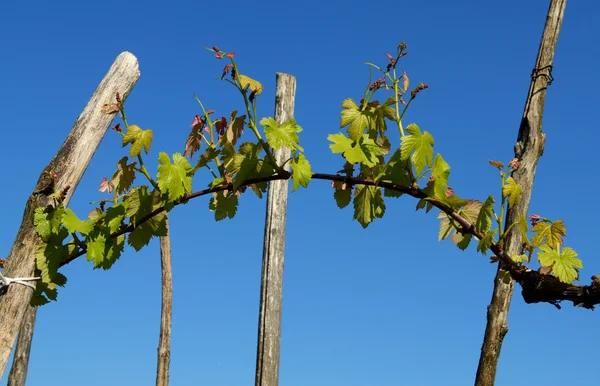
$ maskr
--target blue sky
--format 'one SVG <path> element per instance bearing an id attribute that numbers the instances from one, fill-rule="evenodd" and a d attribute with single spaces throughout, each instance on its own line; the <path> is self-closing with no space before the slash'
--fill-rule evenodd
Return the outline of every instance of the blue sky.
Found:
<path id="1" fill-rule="evenodd" d="M 498 196 L 497 174 L 487 160 L 510 160 L 549 1 L 524 2 L 404 1 L 373 4 L 336 1 L 272 2 L 51 2 L 37 1 L 4 3 L 0 15 L 0 111 L 3 117 L 0 144 L 4 178 L 0 255 L 7 255 L 21 220 L 24 204 L 45 164 L 52 158 L 103 75 L 120 52 L 127 50 L 138 56 L 142 75 L 126 104 L 130 122 L 154 130 L 154 143 L 147 163 L 155 171 L 158 151 L 182 151 L 193 116 L 200 111 L 191 94 L 197 93 L 206 106 L 225 116 L 242 105 L 231 87 L 215 80 L 224 65 L 201 47 L 207 45 L 234 52 L 241 71 L 264 83 L 258 115 L 273 115 L 275 71 L 297 76 L 296 119 L 303 128 L 301 143 L 316 172 L 336 172 L 342 165 L 341 158 L 330 153 L 326 136 L 339 131 L 340 104 L 346 97 L 360 98 L 369 75 L 364 61 L 386 64 L 385 55 L 405 39 L 409 54 L 402 63 L 414 85 L 420 80 L 431 85 L 415 102 L 406 118 L 434 135 L 437 149 L 452 167 L 450 184 L 459 195 L 483 200 L 490 192 Z M 387 202 L 387 215 L 364 230 L 352 219 L 351 211 L 337 209 L 328 183 L 314 180 L 308 189 L 292 194 L 289 201 L 280 382 L 281 386 L 468 385 L 474 381 L 495 268 L 472 248 L 464 254 L 448 242 L 437 243 L 437 216 L 414 211 L 415 202 L 408 198 Z M 265 202 L 246 194 L 234 221 L 215 222 L 204 197 L 171 212 L 174 294 L 171 385 L 247 386 L 253 383 Z M 154 383 L 160 309 L 160 259 L 157 241 L 138 253 L 128 249 L 111 271 L 96 271 L 83 259 L 64 269 L 69 281 L 56 302 L 42 308 L 38 316 L 27 385 L 149 385 Z M 567 222 L 567 242 L 584 260 L 583 281 L 600 271 L 594 239 L 598 227 L 592 196 L 600 187 L 596 174 L 598 79 L 593 72 L 600 57 L 600 6 L 596 0 L 569 2 L 555 57 L 555 81 L 549 89 L 544 122 L 546 149 L 538 168 L 530 212 Z M 547 304 L 525 305 L 517 286 L 498 372 L 497 385 L 591 385 L 597 378 L 598 313 L 565 305 L 560 311 Z M 117 134 L 108 132 L 70 204 L 81 216 L 91 209 L 89 202 L 102 197 L 97 188 L 103 176 L 111 175 L 124 152 Z M 198 176 L 193 185 L 199 190 L 206 185 Z"/>

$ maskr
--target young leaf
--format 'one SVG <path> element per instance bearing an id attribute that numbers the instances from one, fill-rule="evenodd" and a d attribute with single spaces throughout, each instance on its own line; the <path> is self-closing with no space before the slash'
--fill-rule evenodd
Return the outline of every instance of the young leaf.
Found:
<path id="1" fill-rule="evenodd" d="M 64 209 L 62 205 L 55 208 L 49 206 L 44 208 L 40 207 L 36 208 L 34 212 L 34 220 L 33 220 L 37 233 L 44 241 L 48 241 L 51 236 L 58 233 L 62 222 L 62 218 L 64 213 Z"/>
<path id="2" fill-rule="evenodd" d="M 152 130 L 143 130 L 136 125 L 131 125 L 127 127 L 127 131 L 122 140 L 123 147 L 130 143 L 131 143 L 130 154 L 132 158 L 137 156 L 141 153 L 142 147 L 144 148 L 146 155 L 149 151 L 151 146 L 153 135 Z"/>
<path id="3" fill-rule="evenodd" d="M 129 190 L 133 182 L 136 177 L 136 169 L 137 161 L 127 165 L 127 155 L 119 160 L 117 164 L 118 170 L 114 173 L 112 177 L 111 182 L 114 187 L 116 192 L 120 194 L 125 192 Z"/>
<path id="4" fill-rule="evenodd" d="M 298 158 L 294 158 L 290 161 L 290 165 L 292 169 L 293 186 L 292 191 L 295 191 L 300 185 L 306 188 L 310 182 L 312 175 L 311 166 L 310 164 L 303 154 L 299 154 Z"/>
<path id="5" fill-rule="evenodd" d="M 125 216 L 131 218 L 131 222 L 135 225 L 141 218 L 148 214 L 152 211 L 153 202 L 153 198 L 152 194 L 148 192 L 148 186 L 141 186 L 133 189 L 132 190 L 129 195 L 129 203 L 126 208 Z"/>
<path id="6" fill-rule="evenodd" d="M 375 106 L 375 107 L 370 109 L 371 111 L 371 118 L 375 124 L 375 128 L 379 134 L 379 135 L 383 136 L 387 128 L 386 119 L 393 121 L 395 121 L 395 109 L 389 106 L 394 104 L 396 102 L 391 96 L 384 104 Z"/>
<path id="7" fill-rule="evenodd" d="M 194 125 L 186 141 L 185 146 L 184 156 L 190 158 L 200 149 L 202 141 L 202 129 L 203 129 L 202 125 Z"/>
<path id="8" fill-rule="evenodd" d="M 258 157 L 262 149 L 259 145 L 248 142 L 240 144 L 239 153 L 234 155 L 233 159 L 228 168 L 228 172 L 235 174 L 234 185 L 234 189 L 236 189 L 243 184 L 246 180 L 262 176 L 266 176 L 272 174 L 274 171 L 272 166 L 264 162 L 264 161 Z"/>
<path id="9" fill-rule="evenodd" d="M 115 262 L 117 261 L 124 249 L 125 235 L 120 235 L 115 239 L 111 239 L 110 243 L 108 243 L 109 248 L 105 257 L 102 263 L 101 268 L 105 270 L 110 269 Z"/>
<path id="10" fill-rule="evenodd" d="M 517 184 L 515 180 L 511 177 L 508 177 L 505 182 L 505 184 L 502 189 L 502 194 L 504 198 L 508 196 L 509 208 L 516 204 L 519 200 L 522 192 L 522 188 L 520 184 Z"/>
<path id="11" fill-rule="evenodd" d="M 348 126 L 348 133 L 350 138 L 355 141 L 364 134 L 364 129 L 369 127 L 369 119 L 365 112 L 361 111 L 356 103 L 351 98 L 347 98 L 342 104 L 342 106 L 340 129 Z"/>
<path id="12" fill-rule="evenodd" d="M 279 150 L 283 145 L 293 152 L 297 150 L 304 151 L 298 144 L 299 142 L 299 137 L 297 133 L 301 132 L 302 128 L 296 123 L 295 119 L 290 119 L 279 126 L 274 119 L 269 117 L 261 119 L 260 125 L 264 126 L 265 135 L 270 146 L 275 150 Z"/>
<path id="13" fill-rule="evenodd" d="M 527 234 L 528 229 L 528 225 L 526 217 L 522 214 L 520 214 L 519 221 L 519 226 L 521 233 L 522 241 L 528 245 L 532 245 Z"/>
<path id="14" fill-rule="evenodd" d="M 251 91 L 255 91 L 256 95 L 260 95 L 262 93 L 263 87 L 261 83 L 245 75 L 238 74 L 238 78 L 242 87 L 242 89 L 246 89 L 247 86 Z"/>
<path id="15" fill-rule="evenodd" d="M 234 110 L 231 114 L 230 121 L 225 134 L 223 137 L 226 141 L 234 145 L 241 136 L 243 132 L 246 116 L 247 115 L 243 115 L 239 117 L 236 117 L 237 113 L 237 110 Z"/>
<path id="16" fill-rule="evenodd" d="M 486 200 L 481 209 L 478 215 L 475 225 L 477 230 L 483 233 L 488 233 L 491 227 L 493 208 L 495 201 L 491 194 Z"/>
<path id="17" fill-rule="evenodd" d="M 482 253 L 483 255 L 487 255 L 486 254 L 494 240 L 493 238 L 497 230 L 498 229 L 493 229 L 485 234 L 483 238 L 479 241 L 479 243 L 477 247 L 477 251 Z"/>
<path id="18" fill-rule="evenodd" d="M 355 187 L 354 210 L 354 218 L 360 223 L 363 228 L 365 228 L 372 222 L 374 218 L 382 218 L 385 212 L 385 205 L 380 188 L 373 186 L 369 186 L 359 185 Z"/>
<path id="19" fill-rule="evenodd" d="M 578 273 L 577 269 L 583 268 L 583 265 L 577 254 L 573 249 L 566 247 L 561 250 L 557 244 L 556 249 L 547 244 L 545 244 L 539 247 L 538 258 L 539 261 L 542 266 L 552 266 L 552 272 L 562 283 L 571 283 L 578 278 Z"/>
<path id="20" fill-rule="evenodd" d="M 168 193 L 169 201 L 174 201 L 187 193 L 192 193 L 192 178 L 189 174 L 192 169 L 188 160 L 179 153 L 175 153 L 173 156 L 173 162 L 172 164 L 169 157 L 166 153 L 162 152 L 159 155 L 159 160 L 160 164 L 158 167 L 157 183 L 162 192 Z"/>
<path id="21" fill-rule="evenodd" d="M 141 250 L 144 246 L 148 244 L 153 236 L 167 236 L 166 221 L 166 216 L 164 212 L 162 212 L 148 221 L 136 227 L 128 236 L 128 244 L 134 248 L 137 251 Z"/>
<path id="22" fill-rule="evenodd" d="M 343 190 L 341 186 L 339 187 L 335 186 L 334 198 L 336 201 L 337 206 L 341 209 L 345 207 L 351 202 L 352 194 L 352 188 L 347 186 Z"/>
<path id="23" fill-rule="evenodd" d="M 209 202 L 209 207 L 210 211 L 214 211 L 215 219 L 217 222 L 226 218 L 232 219 L 235 215 L 237 211 L 238 203 L 238 196 L 234 193 L 230 193 L 226 196 L 224 192 L 215 192 Z"/>
<path id="24" fill-rule="evenodd" d="M 203 154 L 199 157 L 195 166 L 194 169 L 197 170 L 207 165 L 213 160 L 217 158 L 220 153 L 220 151 L 212 147 L 208 147 Z"/>
<path id="25" fill-rule="evenodd" d="M 326 138 L 330 141 L 334 143 L 330 145 L 331 153 L 343 153 L 350 149 L 353 143 L 353 140 L 347 137 L 342 133 L 336 134 L 331 134 Z"/>
<path id="26" fill-rule="evenodd" d="M 450 168 L 439 152 L 434 161 L 432 169 L 431 174 L 433 181 L 433 189 L 435 196 L 442 199 L 446 197 L 445 193 L 448 186 L 448 179 L 450 172 Z"/>
<path id="27" fill-rule="evenodd" d="M 344 152 L 344 156 L 348 162 L 352 164 L 360 162 L 369 167 L 375 166 L 379 161 L 378 157 L 382 154 L 381 150 L 377 144 L 366 134 L 359 138 L 354 147 L 349 149 Z"/>
<path id="28" fill-rule="evenodd" d="M 427 132 L 422 133 L 416 124 L 410 124 L 405 129 L 411 136 L 406 136 L 402 139 L 401 150 L 402 160 L 406 160 L 410 158 L 415 167 L 416 174 L 420 174 L 424 168 L 431 165 L 433 157 L 433 152 L 434 138 Z"/>
<path id="29" fill-rule="evenodd" d="M 438 217 L 440 220 L 440 228 L 438 234 L 438 242 L 450 236 L 450 240 L 460 248 L 463 250 L 467 248 L 472 238 L 470 234 L 465 234 L 456 229 L 457 224 L 455 222 L 451 222 L 447 214 L 441 211 Z M 478 201 L 470 200 L 465 205 L 464 209 L 457 208 L 455 209 L 457 213 L 466 219 L 471 223 L 475 222 L 478 215 L 481 211 L 482 203 Z"/>
<path id="30" fill-rule="evenodd" d="M 534 225 L 531 230 L 536 233 L 532 238 L 532 242 L 534 247 L 540 247 L 544 242 L 551 247 L 556 248 L 558 244 L 563 245 L 562 237 L 566 236 L 566 231 L 564 222 L 562 220 L 558 220 L 554 222 L 539 222 Z"/>
<path id="31" fill-rule="evenodd" d="M 464 235 L 461 235 L 462 237 L 460 241 L 456 242 L 456 244 L 458 247 L 460 249 L 464 251 L 469 245 L 472 239 L 472 234 L 468 234 Z M 454 236 L 457 234 L 453 235 Z"/>
<path id="32" fill-rule="evenodd" d="M 109 252 L 111 245 L 112 241 L 109 234 L 108 229 L 104 228 L 96 228 L 94 232 L 86 237 L 87 250 L 86 257 L 87 261 L 93 261 L 94 268 L 102 267 L 104 260 Z"/>
<path id="33" fill-rule="evenodd" d="M 81 221 L 76 215 L 70 208 L 66 208 L 62 219 L 62 223 L 68 231 L 69 233 L 73 233 L 78 232 L 86 236 L 91 231 L 94 226 L 95 221 L 89 220 Z"/>
<path id="34" fill-rule="evenodd" d="M 502 162 L 498 161 L 489 160 L 490 165 L 491 165 L 499 169 L 500 171 L 503 167 L 504 169 L 504 164 Z"/>

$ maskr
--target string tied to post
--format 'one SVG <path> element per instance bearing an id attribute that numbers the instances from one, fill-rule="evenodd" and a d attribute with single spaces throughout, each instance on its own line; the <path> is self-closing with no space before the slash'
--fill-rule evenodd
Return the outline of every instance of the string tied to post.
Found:
<path id="1" fill-rule="evenodd" d="M 18 278 L 12 278 L 6 277 L 0 273 L 0 296 L 2 296 L 8 291 L 9 285 L 14 283 L 23 285 L 35 290 L 36 287 L 32 284 L 27 281 L 35 281 L 40 280 L 40 277 Z"/>

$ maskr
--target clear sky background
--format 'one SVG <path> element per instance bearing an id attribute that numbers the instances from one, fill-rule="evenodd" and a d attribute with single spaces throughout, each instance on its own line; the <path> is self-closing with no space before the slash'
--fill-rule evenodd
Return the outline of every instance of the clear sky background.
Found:
<path id="1" fill-rule="evenodd" d="M 315 171 L 334 173 L 342 166 L 341 158 L 330 153 L 326 136 L 339 131 L 340 104 L 348 96 L 359 100 L 369 76 L 365 61 L 387 64 L 386 55 L 405 39 L 409 54 L 402 63 L 414 85 L 421 80 L 431 86 L 416 99 L 406 118 L 434 135 L 438 150 L 452 167 L 450 184 L 459 195 L 484 200 L 489 193 L 499 194 L 497 174 L 487 160 L 510 161 L 549 1 L 405 1 L 370 3 L 341 1 L 105 2 L 5 1 L 0 8 L 0 160 L 3 166 L 0 255 L 7 256 L 21 220 L 24 204 L 43 168 L 53 156 L 117 54 L 127 49 L 138 57 L 142 75 L 126 104 L 130 122 L 154 131 L 154 143 L 147 164 L 155 171 L 158 151 L 182 151 L 194 115 L 201 111 L 191 95 L 195 93 L 220 116 L 243 106 L 232 88 L 216 80 L 225 62 L 216 60 L 203 45 L 234 51 L 241 71 L 262 82 L 266 90 L 260 97 L 259 116 L 273 116 L 275 71 L 297 76 L 296 118 L 304 129 L 300 140 Z M 387 214 L 364 231 L 350 211 L 337 209 L 328 182 L 316 181 L 290 196 L 286 253 L 280 379 L 281 386 L 460 386 L 472 384 L 477 366 L 496 267 L 472 248 L 464 254 L 448 242 L 437 243 L 437 215 L 414 211 L 414 199 L 387 200 Z M 265 203 L 246 193 L 235 220 L 215 223 L 205 196 L 171 212 L 174 291 L 171 385 L 245 386 L 253 384 Z M 154 385 L 160 314 L 160 258 L 157 240 L 137 254 L 129 248 L 110 271 L 96 271 L 82 258 L 64 269 L 69 281 L 57 300 L 38 312 L 28 386 Z M 538 167 L 530 212 L 567 222 L 567 241 L 583 258 L 582 283 L 600 271 L 596 244 L 599 227 L 595 195 L 599 188 L 597 164 L 600 45 L 600 4 L 595 0 L 569 1 L 555 57 L 555 81 L 549 89 L 544 120 L 547 147 Z M 599 313 L 564 304 L 560 311 L 547 304 L 525 305 L 517 285 L 498 371 L 497 386 L 598 384 Z M 116 133 L 108 132 L 70 204 L 82 217 L 92 208 L 88 203 L 105 196 L 97 190 L 103 176 L 110 176 L 125 152 Z M 196 191 L 207 184 L 199 176 L 194 183 Z"/>

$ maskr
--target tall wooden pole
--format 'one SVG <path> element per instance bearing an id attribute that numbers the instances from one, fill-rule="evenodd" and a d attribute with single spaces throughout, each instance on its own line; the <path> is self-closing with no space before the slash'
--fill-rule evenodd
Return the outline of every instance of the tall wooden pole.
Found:
<path id="1" fill-rule="evenodd" d="M 278 386 L 279 369 L 283 279 L 286 215 L 288 192 L 288 180 L 278 180 L 270 182 L 267 204 L 263 253 L 261 288 L 255 386 Z M 295 98 L 296 81 L 293 76 L 277 72 L 276 79 L 276 95 L 275 118 L 278 124 L 293 118 Z M 290 150 L 283 147 L 276 152 L 275 156 L 278 164 L 281 165 L 290 158 Z"/>
<path id="2" fill-rule="evenodd" d="M 171 231 L 168 218 L 168 214 L 165 214 L 166 221 L 167 235 L 160 237 L 161 271 L 162 283 L 161 287 L 162 291 L 161 316 L 157 363 L 157 369 L 156 386 L 168 386 L 169 382 L 170 349 L 172 320 L 172 265 L 170 235 L 171 237 Z"/>
<path id="3" fill-rule="evenodd" d="M 115 116 L 114 114 L 103 114 L 102 109 L 103 104 L 114 102 L 117 91 L 125 99 L 139 78 L 138 62 L 135 56 L 127 51 L 119 55 L 95 91 L 63 144 L 44 171 L 56 173 L 56 189 L 62 189 L 67 185 L 71 186 L 64 201 L 66 205 L 69 201 L 98 146 Z M 40 242 L 33 224 L 33 215 L 36 208 L 50 205 L 50 200 L 46 197 L 32 194 L 26 204 L 21 225 L 7 259 L 3 274 L 8 277 L 30 277 L 34 275 L 35 254 Z M 21 285 L 11 285 L 6 293 L 0 300 L 0 379 L 4 374 L 14 343 L 32 294 L 32 289 Z M 46 174 L 42 173 L 34 191 L 42 188 L 47 181 Z"/>
<path id="4" fill-rule="evenodd" d="M 7 386 L 25 386 L 27 375 L 31 348 L 37 311 L 37 307 L 28 306 L 26 310 L 21 327 L 20 328 L 12 366 L 9 375 Z"/>
<path id="5" fill-rule="evenodd" d="M 551 78 L 552 63 L 567 0 L 552 0 L 549 9 L 535 65 L 515 148 L 515 156 L 521 163 L 519 167 L 512 175 L 515 181 L 522 186 L 522 193 L 520 201 L 507 211 L 506 224 L 512 224 L 519 221 L 519 215 L 526 215 L 529 207 L 535 174 L 538 161 L 543 152 L 545 135 L 542 131 L 542 120 L 547 87 Z M 514 287 L 513 281 L 506 283 L 502 280 L 505 272 L 499 263 L 497 274 L 495 278 L 492 300 L 488 308 L 486 329 L 475 383 L 476 386 L 493 386 L 495 381 L 497 366 L 504 337 L 508 331 L 507 318 Z M 521 234 L 517 227 L 513 227 L 505 240 L 505 249 L 508 255 L 520 254 L 522 242 Z"/>

